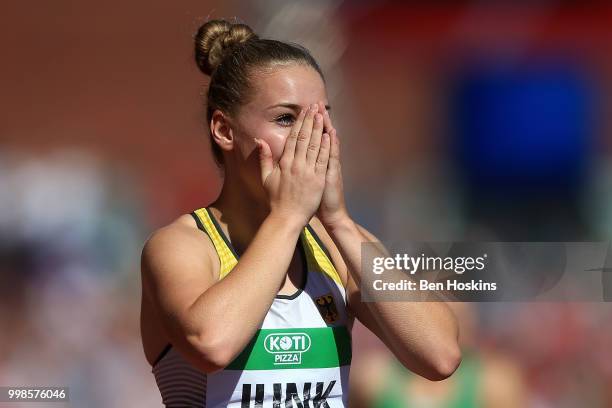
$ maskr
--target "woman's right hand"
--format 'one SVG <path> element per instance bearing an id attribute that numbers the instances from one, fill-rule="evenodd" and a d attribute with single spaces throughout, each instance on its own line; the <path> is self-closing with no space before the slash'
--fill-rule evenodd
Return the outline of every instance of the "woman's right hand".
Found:
<path id="1" fill-rule="evenodd" d="M 318 112 L 318 104 L 312 104 L 306 111 L 302 110 L 294 124 L 286 140 L 283 152 L 278 162 L 274 162 L 269 145 L 264 140 L 258 139 L 254 140 L 258 146 L 261 169 L 261 179 L 269 199 L 271 213 L 284 217 L 297 219 L 302 225 L 306 225 L 317 210 L 320 204 L 325 185 L 325 179 L 330 151 L 330 139 L 329 134 L 323 132 L 323 116 Z"/>

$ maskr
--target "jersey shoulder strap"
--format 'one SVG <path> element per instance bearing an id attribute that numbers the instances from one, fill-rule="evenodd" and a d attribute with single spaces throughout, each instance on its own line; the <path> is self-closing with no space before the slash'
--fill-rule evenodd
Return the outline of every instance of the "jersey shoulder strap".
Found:
<path id="1" fill-rule="evenodd" d="M 215 248 L 220 260 L 220 279 L 224 278 L 238 262 L 238 256 L 217 222 L 215 218 L 207 207 L 195 210 L 191 213 L 199 228 L 209 236 Z M 343 284 L 338 273 L 333 264 L 327 250 L 311 226 L 307 225 L 301 235 L 305 247 L 308 264 L 317 266 L 317 270 L 326 275 L 343 288 Z"/>
<path id="2" fill-rule="evenodd" d="M 309 224 L 304 230 L 304 239 L 308 250 L 306 251 L 310 261 L 318 266 L 317 270 L 326 275 L 344 289 L 344 286 L 338 273 L 332 262 L 328 251 L 314 230 Z"/>
<path id="3" fill-rule="evenodd" d="M 194 218 L 199 229 L 205 232 L 210 238 L 214 246 L 220 260 L 220 272 L 219 279 L 223 279 L 232 269 L 237 263 L 237 256 L 234 252 L 229 242 L 227 242 L 225 236 L 220 233 L 221 230 L 214 217 L 212 217 L 208 208 L 200 208 L 191 213 L 192 217 Z"/>

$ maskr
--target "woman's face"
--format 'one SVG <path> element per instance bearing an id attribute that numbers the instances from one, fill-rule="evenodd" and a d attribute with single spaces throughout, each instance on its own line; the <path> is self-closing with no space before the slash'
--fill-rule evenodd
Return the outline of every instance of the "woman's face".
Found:
<path id="1" fill-rule="evenodd" d="M 253 93 L 249 102 L 239 109 L 237 117 L 233 119 L 233 130 L 235 138 L 235 148 L 240 155 L 244 159 L 250 156 L 256 148 L 254 138 L 263 139 L 270 147 L 274 160 L 278 161 L 283 151 L 285 141 L 301 109 L 306 109 L 309 105 L 321 102 L 328 106 L 325 86 L 322 79 L 316 70 L 306 65 L 291 64 L 279 66 L 267 71 L 254 74 L 252 78 Z"/>

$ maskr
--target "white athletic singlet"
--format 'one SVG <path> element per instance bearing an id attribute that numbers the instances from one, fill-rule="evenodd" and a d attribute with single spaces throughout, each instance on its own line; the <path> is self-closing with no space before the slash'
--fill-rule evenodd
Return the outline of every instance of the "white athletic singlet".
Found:
<path id="1" fill-rule="evenodd" d="M 351 358 L 351 346 L 350 327 L 353 321 L 347 317 L 345 289 L 324 247 L 311 227 L 307 226 L 301 234 L 299 247 L 305 263 L 306 274 L 304 287 L 291 296 L 277 295 L 261 326 L 245 349 L 225 369 L 208 375 L 192 366 L 169 344 L 158 358 L 152 369 L 165 407 L 233 407 L 250 408 L 312 407 L 331 408 L 347 406 L 349 373 Z M 208 234 L 214 245 L 221 263 L 220 279 L 226 276 L 237 263 L 238 257 L 227 238 L 208 208 L 202 208 L 191 213 L 200 229 Z"/>

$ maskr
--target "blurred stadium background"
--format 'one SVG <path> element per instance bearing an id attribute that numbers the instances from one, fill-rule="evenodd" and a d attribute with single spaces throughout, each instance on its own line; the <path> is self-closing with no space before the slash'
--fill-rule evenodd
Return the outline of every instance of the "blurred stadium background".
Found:
<path id="1" fill-rule="evenodd" d="M 612 103 L 612 3 L 567 1 L 516 2 L 284 1 L 81 2 L 65 1 L 31 3 L 4 1 L 0 40 L 2 47 L 0 145 L 0 385 L 68 385 L 73 407 L 161 407 L 159 393 L 142 352 L 138 333 L 140 248 L 150 232 L 181 214 L 208 204 L 218 193 L 221 179 L 211 157 L 203 107 L 206 80 L 192 61 L 192 35 L 205 18 L 239 17 L 263 36 L 298 42 L 310 48 L 326 72 L 333 119 L 343 140 L 343 166 L 349 208 L 356 219 L 384 240 L 606 241 L 612 238 Z M 519 365 L 527 387 L 527 407 L 612 407 L 612 307 L 606 303 L 526 304 L 475 304 L 478 315 L 477 349 L 501 352 Z M 364 328 L 355 329 L 354 358 L 381 346 Z"/>

